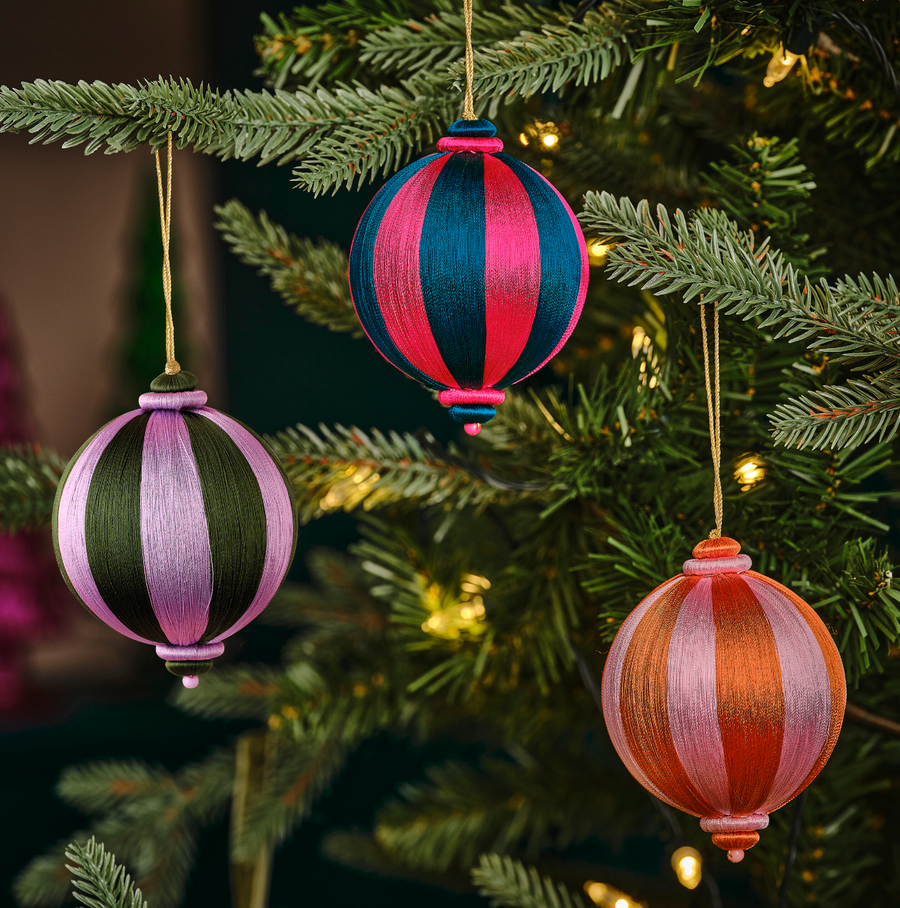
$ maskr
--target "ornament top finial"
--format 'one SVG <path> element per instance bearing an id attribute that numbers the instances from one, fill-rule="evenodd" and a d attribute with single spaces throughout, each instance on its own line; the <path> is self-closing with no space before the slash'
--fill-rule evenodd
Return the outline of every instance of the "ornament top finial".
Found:
<path id="1" fill-rule="evenodd" d="M 692 552 L 694 559 L 713 559 L 733 557 L 739 554 L 741 549 L 740 543 L 735 540 L 728 537 L 719 537 L 717 538 L 704 540 L 699 543 L 693 548 Z"/>
<path id="2" fill-rule="evenodd" d="M 497 130 L 494 124 L 490 121 L 484 118 L 472 120 L 461 119 L 454 122 L 450 125 L 447 131 L 447 136 L 458 137 L 492 137 L 496 136 Z"/>
<path id="3" fill-rule="evenodd" d="M 165 393 L 192 391 L 196 389 L 198 385 L 198 380 L 196 376 L 189 372 L 183 370 L 173 374 L 165 372 L 156 377 L 150 384 L 151 391 Z"/>

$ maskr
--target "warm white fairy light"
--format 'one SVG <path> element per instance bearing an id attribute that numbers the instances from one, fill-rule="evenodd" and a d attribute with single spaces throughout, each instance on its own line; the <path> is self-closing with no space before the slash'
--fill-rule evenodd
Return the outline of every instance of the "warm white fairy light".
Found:
<path id="1" fill-rule="evenodd" d="M 702 878 L 702 857 L 697 850 L 689 846 L 684 846 L 674 852 L 671 859 L 671 864 L 681 885 L 692 890 L 698 886 Z"/>
<path id="2" fill-rule="evenodd" d="M 446 639 L 457 639 L 464 633 L 475 635 L 483 633 L 486 628 L 484 621 L 486 610 L 482 594 L 489 589 L 491 585 L 488 579 L 480 575 L 466 574 L 462 578 L 459 595 L 451 598 L 446 590 L 436 583 L 432 583 L 423 589 L 423 605 L 432 614 L 420 625 L 423 631 L 432 635 Z"/>
<path id="3" fill-rule="evenodd" d="M 763 80 L 764 87 L 771 87 L 776 83 L 782 81 L 788 74 L 800 57 L 801 56 L 785 49 L 782 46 L 773 56 L 768 65 L 766 75 Z"/>
<path id="4" fill-rule="evenodd" d="M 756 453 L 748 453 L 739 458 L 734 467 L 734 478 L 741 486 L 741 491 L 745 492 L 750 490 L 764 479 L 767 471 L 764 461 Z"/>
<path id="5" fill-rule="evenodd" d="M 641 904 L 634 901 L 625 893 L 607 884 L 595 881 L 589 880 L 584 884 L 584 890 L 594 904 L 603 908 L 642 908 Z"/>

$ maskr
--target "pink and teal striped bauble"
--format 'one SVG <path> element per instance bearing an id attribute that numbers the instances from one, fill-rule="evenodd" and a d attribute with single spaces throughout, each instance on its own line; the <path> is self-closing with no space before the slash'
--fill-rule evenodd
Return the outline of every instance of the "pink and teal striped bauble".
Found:
<path id="1" fill-rule="evenodd" d="M 439 399 L 470 434 L 476 434 L 504 399 L 503 389 L 531 374 L 554 356 L 572 332 L 583 307 L 588 281 L 588 255 L 578 220 L 556 189 L 538 172 L 505 153 L 492 123 L 484 119 L 456 121 L 437 145 L 439 151 L 404 168 L 381 188 L 359 222 L 350 253 L 350 288 L 358 317 L 369 338 L 391 364 L 439 392 Z"/>
<path id="2" fill-rule="evenodd" d="M 139 401 L 140 408 L 117 417 L 89 439 L 68 465 L 59 485 L 54 508 L 53 533 L 58 563 L 69 588 L 88 610 L 121 634 L 156 646 L 157 653 L 188 687 L 196 687 L 198 675 L 212 668 L 212 660 L 224 652 L 223 640 L 242 628 L 265 608 L 281 584 L 292 561 L 297 529 L 296 512 L 288 480 L 272 452 L 256 434 L 229 416 L 205 406 L 207 398 L 189 372 L 159 376 Z"/>

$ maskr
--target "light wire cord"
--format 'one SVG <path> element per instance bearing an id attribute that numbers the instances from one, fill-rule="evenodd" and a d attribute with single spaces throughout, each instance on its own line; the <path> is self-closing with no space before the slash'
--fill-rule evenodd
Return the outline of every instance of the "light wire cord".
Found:
<path id="1" fill-rule="evenodd" d="M 173 143 L 172 132 L 169 131 L 167 139 L 167 175 L 165 191 L 164 190 L 159 150 L 154 151 L 156 167 L 160 213 L 163 254 L 162 278 L 166 309 L 166 331 L 165 335 L 166 355 L 165 374 L 176 375 L 182 370 L 175 357 L 174 322 L 172 312 L 172 282 L 170 256 L 171 210 L 173 156 Z"/>

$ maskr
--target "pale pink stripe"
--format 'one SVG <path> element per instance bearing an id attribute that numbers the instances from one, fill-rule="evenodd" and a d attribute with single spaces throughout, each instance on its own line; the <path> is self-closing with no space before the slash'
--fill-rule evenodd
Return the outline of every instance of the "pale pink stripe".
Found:
<path id="1" fill-rule="evenodd" d="M 718 706 L 716 684 L 716 631 L 714 622 L 711 579 L 701 579 L 686 597 L 678 614 L 670 640 L 667 663 L 667 705 L 669 724 L 676 752 L 689 778 L 718 813 L 731 814 L 731 806 L 727 770 L 718 719 Z"/>
<path id="2" fill-rule="evenodd" d="M 626 618 L 616 635 L 606 660 L 602 680 L 602 700 L 604 717 L 611 740 L 620 758 L 634 778 L 647 789 L 666 803 L 671 804 L 669 797 L 654 785 L 641 770 L 631 752 L 624 730 L 620 708 L 620 692 L 625 659 L 636 628 L 650 607 L 663 593 L 681 579 L 680 575 L 671 579 L 649 594 Z"/>
<path id="3" fill-rule="evenodd" d="M 199 475 L 187 427 L 180 411 L 156 409 L 151 413 L 144 439 L 140 497 L 141 540 L 145 578 L 153 610 L 168 641 L 177 645 L 190 645 L 199 641 L 207 627 L 212 590 L 212 563 L 208 527 Z"/>
<path id="4" fill-rule="evenodd" d="M 758 600 L 772 629 L 781 668 L 784 697 L 784 735 L 780 762 L 770 792 L 760 810 L 767 812 L 780 806 L 793 796 L 806 779 L 828 740 L 831 712 L 831 689 L 826 663 L 818 642 L 807 622 L 791 601 L 766 584 L 748 576 L 744 579 Z"/>
<path id="5" fill-rule="evenodd" d="M 419 252 L 424 221 L 430 197 L 438 176 L 452 155 L 446 154 L 428 164 L 404 183 L 390 203 L 378 229 L 373 254 L 373 283 L 385 326 L 397 348 L 411 364 L 431 378 L 445 385 L 454 386 L 458 384 L 444 362 L 431 330 L 422 293 Z"/>
<path id="6" fill-rule="evenodd" d="M 752 568 L 752 559 L 746 555 L 738 555 L 733 557 L 710 559 L 691 559 L 684 562 L 683 567 L 683 572 L 688 575 L 703 575 L 708 576 L 721 573 L 742 573 Z"/>
<path id="7" fill-rule="evenodd" d="M 487 155 L 483 158 L 486 230 L 485 269 L 485 314 L 486 334 L 483 385 L 490 386 L 501 380 L 517 362 L 529 339 L 538 305 L 541 281 L 540 239 L 534 211 L 527 191 L 512 169 L 500 160 Z"/>
<path id="8" fill-rule="evenodd" d="M 253 434 L 237 421 L 212 408 L 203 408 L 198 412 L 226 432 L 247 460 L 259 484 L 266 516 L 267 545 L 263 571 L 255 597 L 244 615 L 233 625 L 210 642 L 218 642 L 235 633 L 260 614 L 269 603 L 283 581 L 291 562 L 295 532 L 293 507 L 290 494 L 281 471 L 270 455 Z"/>
<path id="9" fill-rule="evenodd" d="M 551 188 L 567 211 L 580 247 L 581 257 L 581 274 L 580 285 L 576 305 L 567 328 L 563 336 L 551 353 L 536 369 L 532 370 L 532 374 L 556 356 L 568 339 L 573 331 L 581 314 L 587 293 L 589 274 L 589 262 L 586 244 L 581 226 L 570 206 L 552 183 L 540 174 L 538 174 Z"/>
<path id="10" fill-rule="evenodd" d="M 87 556 L 85 526 L 86 505 L 91 481 L 99 459 L 112 439 L 123 426 L 141 414 L 142 410 L 134 410 L 119 416 L 102 428 L 84 450 L 69 474 L 61 494 L 58 512 L 57 540 L 61 559 L 67 576 L 78 595 L 89 610 L 115 630 L 127 637 L 146 643 L 154 642 L 131 631 L 113 614 L 101 597 L 91 572 Z"/>

